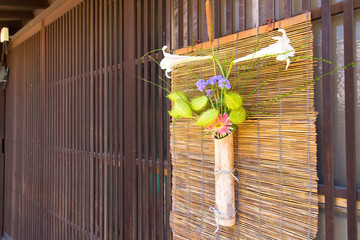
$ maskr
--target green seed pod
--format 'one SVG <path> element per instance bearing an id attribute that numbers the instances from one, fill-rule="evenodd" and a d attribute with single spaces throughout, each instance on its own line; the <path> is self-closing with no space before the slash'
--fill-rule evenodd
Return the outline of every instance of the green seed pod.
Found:
<path id="1" fill-rule="evenodd" d="M 185 101 L 181 99 L 177 99 L 174 104 L 173 110 L 176 111 L 173 113 L 177 113 L 179 117 L 186 118 L 192 118 L 192 111 L 188 103 Z"/>
<path id="2" fill-rule="evenodd" d="M 230 121 L 235 124 L 240 124 L 246 120 L 246 111 L 242 106 L 241 108 L 236 110 L 232 110 L 230 113 Z"/>
<path id="3" fill-rule="evenodd" d="M 167 95 L 167 96 L 170 100 L 175 101 L 179 99 L 181 99 L 185 101 L 186 102 L 188 102 L 188 99 L 186 95 L 184 94 L 186 93 L 180 92 L 173 92 Z"/>
<path id="4" fill-rule="evenodd" d="M 234 93 L 226 93 L 228 94 L 224 94 L 225 98 L 225 103 L 227 107 L 231 110 L 235 110 L 240 108 L 242 105 L 242 98 L 240 94 Z"/>
<path id="5" fill-rule="evenodd" d="M 190 105 L 193 110 L 198 112 L 202 110 L 206 107 L 208 102 L 208 98 L 206 96 L 202 96 L 197 98 L 196 98 L 191 101 Z"/>
<path id="6" fill-rule="evenodd" d="M 219 110 L 215 109 L 210 109 L 201 114 L 199 118 L 195 124 L 199 126 L 207 126 L 212 124 L 218 117 L 220 113 Z"/>

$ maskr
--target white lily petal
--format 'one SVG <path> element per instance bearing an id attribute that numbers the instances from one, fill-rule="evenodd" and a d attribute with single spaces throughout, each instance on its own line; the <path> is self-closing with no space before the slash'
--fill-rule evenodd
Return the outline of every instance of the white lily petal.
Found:
<path id="1" fill-rule="evenodd" d="M 195 61 L 199 61 L 209 59 L 213 58 L 212 57 L 211 55 L 209 56 L 183 56 L 172 54 L 166 52 L 167 46 L 164 46 L 162 49 L 164 56 L 160 63 L 160 67 L 165 71 L 167 77 L 170 78 L 170 76 L 168 75 L 173 69 L 176 65 L 184 64 Z"/>
<path id="2" fill-rule="evenodd" d="M 259 50 L 246 56 L 237 59 L 232 62 L 236 63 L 252 59 L 276 55 L 276 59 L 280 61 L 285 60 L 287 61 L 287 65 L 286 70 L 290 63 L 289 57 L 291 57 L 295 56 L 295 52 L 294 48 L 290 45 L 290 39 L 287 37 L 286 32 L 284 29 L 278 29 L 278 31 L 282 33 L 282 37 L 272 37 L 272 39 L 279 41 L 265 48 Z"/>
<path id="3" fill-rule="evenodd" d="M 287 57 L 286 62 L 287 62 L 286 69 L 287 70 L 290 63 L 290 59 L 288 58 Z"/>

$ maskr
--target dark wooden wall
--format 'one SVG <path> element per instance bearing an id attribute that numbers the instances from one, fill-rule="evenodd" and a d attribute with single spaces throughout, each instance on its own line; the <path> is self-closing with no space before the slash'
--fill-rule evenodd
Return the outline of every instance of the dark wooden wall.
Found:
<path id="1" fill-rule="evenodd" d="M 161 48 L 165 37 L 165 11 L 166 1 L 86 0 L 50 21 L 46 19 L 41 22 L 38 30 L 28 33 L 27 39 L 9 48 L 8 64 L 12 72 L 7 90 L 6 135 L 5 232 L 14 239 L 89 239 L 95 237 L 102 239 L 169 239 L 171 235 L 168 218 L 170 209 L 169 196 L 170 185 L 167 146 L 167 105 L 163 91 L 144 82 L 141 77 L 165 86 L 157 77 L 162 75 L 162 71 L 148 57 L 140 59 L 148 50 Z M 153 59 L 160 56 L 152 54 Z"/>

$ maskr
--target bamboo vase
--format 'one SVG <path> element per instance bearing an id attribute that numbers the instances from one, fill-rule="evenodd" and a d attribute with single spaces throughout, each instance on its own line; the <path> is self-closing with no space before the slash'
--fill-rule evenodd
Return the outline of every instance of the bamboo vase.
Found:
<path id="1" fill-rule="evenodd" d="M 234 166 L 234 158 L 233 137 L 232 133 L 222 139 L 214 139 L 215 153 L 215 206 L 216 210 L 215 217 L 217 224 L 223 226 L 234 226 L 235 224 L 236 213 L 235 206 L 234 178 L 233 174 Z"/>

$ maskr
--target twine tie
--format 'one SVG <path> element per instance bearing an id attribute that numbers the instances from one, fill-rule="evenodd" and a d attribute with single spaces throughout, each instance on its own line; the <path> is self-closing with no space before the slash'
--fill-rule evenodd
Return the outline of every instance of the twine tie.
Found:
<path id="1" fill-rule="evenodd" d="M 210 212 L 213 212 L 216 218 L 216 225 L 217 227 L 214 233 L 215 235 L 219 230 L 220 226 L 219 223 L 220 215 L 231 216 L 237 213 L 237 209 L 231 212 L 222 212 L 217 209 L 213 207 L 209 207 Z"/>
<path id="2" fill-rule="evenodd" d="M 232 170 L 224 170 L 222 169 L 218 170 L 214 170 L 215 174 L 224 174 L 227 178 L 229 182 L 230 184 L 231 182 L 229 175 L 231 175 L 234 179 L 235 181 L 239 182 L 239 180 L 234 174 L 235 169 L 236 171 L 236 167 Z"/>

